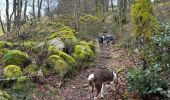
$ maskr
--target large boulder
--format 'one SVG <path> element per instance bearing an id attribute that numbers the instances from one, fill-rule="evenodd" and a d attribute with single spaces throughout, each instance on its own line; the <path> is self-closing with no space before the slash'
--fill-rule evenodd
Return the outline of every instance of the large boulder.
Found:
<path id="1" fill-rule="evenodd" d="M 83 60 L 87 61 L 88 60 L 94 56 L 94 53 L 89 46 L 80 45 L 76 45 L 74 51 L 73 55 L 75 59 L 79 60 Z"/>
<path id="2" fill-rule="evenodd" d="M 53 55 L 48 58 L 48 62 L 49 62 L 52 67 L 53 65 L 53 68 L 56 73 L 61 75 L 62 76 L 68 71 L 69 67 L 67 64 L 60 56 L 56 55 Z"/>
<path id="3" fill-rule="evenodd" d="M 59 37 L 55 37 L 55 38 L 49 41 L 49 43 L 50 45 L 55 47 L 56 48 L 60 50 L 63 50 L 64 46 L 65 47 L 64 43 Z"/>
<path id="4" fill-rule="evenodd" d="M 6 78 L 11 78 L 9 79 L 14 78 L 18 78 L 22 76 L 23 74 L 20 68 L 21 67 L 19 67 L 15 65 L 11 65 L 7 66 L 4 70 L 5 70 L 4 76 L 5 75 Z"/>
<path id="5" fill-rule="evenodd" d="M 67 62 L 67 64 L 73 67 L 75 67 L 77 63 L 74 58 L 64 52 L 60 50 L 55 48 L 54 46 L 50 46 L 48 50 L 48 54 L 51 55 L 56 55 L 60 56 L 63 60 Z"/>
<path id="6" fill-rule="evenodd" d="M 13 85 L 13 89 L 16 90 L 22 91 L 28 89 L 30 84 L 27 82 L 31 82 L 24 76 L 22 76 L 18 78 L 16 83 Z"/>
<path id="7" fill-rule="evenodd" d="M 22 67 L 24 67 L 30 63 L 29 59 L 27 54 L 19 50 L 11 50 L 7 52 L 8 53 L 4 55 L 2 59 L 4 67 L 5 66 L 12 65 L 16 65 Z"/>

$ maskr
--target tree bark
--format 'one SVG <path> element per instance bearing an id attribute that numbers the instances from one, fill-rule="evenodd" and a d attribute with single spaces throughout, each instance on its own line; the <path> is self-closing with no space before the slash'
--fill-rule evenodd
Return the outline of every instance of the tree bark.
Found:
<path id="1" fill-rule="evenodd" d="M 114 9 L 113 6 L 113 0 L 110 0 L 111 5 L 112 9 L 112 13 Z"/>
<path id="2" fill-rule="evenodd" d="M 32 13 L 34 20 L 36 18 L 35 15 L 35 0 L 33 0 L 32 3 Z"/>
<path id="3" fill-rule="evenodd" d="M 10 30 L 10 26 L 11 28 L 10 23 L 9 8 L 9 0 L 6 0 L 6 15 L 7 27 L 7 32 L 11 31 Z"/>
<path id="4" fill-rule="evenodd" d="M 26 22 L 27 16 L 26 11 L 27 13 L 27 2 L 29 1 L 25 0 L 24 9 L 24 22 Z"/>
<path id="5" fill-rule="evenodd" d="M 0 12 L 0 22 L 2 30 L 4 34 L 6 33 L 4 27 L 3 22 L 1 16 L 1 9 Z"/>
<path id="6" fill-rule="evenodd" d="M 119 14 L 119 23 L 121 24 L 126 23 L 126 19 L 127 7 L 127 0 L 118 0 Z"/>
<path id="7" fill-rule="evenodd" d="M 44 0 L 38 0 L 38 20 L 40 21 L 41 14 L 42 2 Z"/>
<path id="8" fill-rule="evenodd" d="M 99 0 L 95 0 L 95 8 L 96 16 L 98 16 L 99 18 L 100 14 L 99 3 Z"/>
<path id="9" fill-rule="evenodd" d="M 16 0 L 13 0 L 13 9 L 14 17 L 13 24 L 13 28 L 16 28 L 16 17 L 17 19 L 16 12 L 16 8 L 17 4 Z"/>

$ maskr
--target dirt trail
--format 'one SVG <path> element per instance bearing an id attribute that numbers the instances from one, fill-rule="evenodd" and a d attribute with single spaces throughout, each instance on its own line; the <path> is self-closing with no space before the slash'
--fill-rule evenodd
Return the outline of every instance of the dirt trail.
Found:
<path id="1" fill-rule="evenodd" d="M 96 68 L 102 67 L 105 67 L 113 69 L 118 72 L 119 71 L 118 77 L 119 83 L 118 87 L 119 89 L 115 91 L 115 87 L 111 86 L 107 86 L 105 89 L 105 96 L 104 100 L 113 100 L 122 99 L 126 97 L 126 81 L 124 77 L 125 73 L 123 71 L 125 71 L 127 66 L 128 67 L 135 65 L 134 64 L 134 57 L 130 56 L 129 57 L 126 50 L 125 50 L 112 45 L 108 46 L 104 45 L 99 49 L 101 49 L 98 63 L 95 68 L 84 70 L 86 71 L 79 72 L 81 73 L 72 79 L 68 81 L 71 81 L 67 83 L 66 83 L 65 87 L 62 88 L 60 92 L 60 94 L 63 98 L 65 100 L 93 100 L 93 98 L 94 94 L 91 93 L 91 89 L 87 86 L 88 83 L 87 78 L 89 74 L 93 72 Z M 122 70 L 123 73 L 121 73 Z"/>
<path id="2" fill-rule="evenodd" d="M 105 87 L 105 96 L 103 100 L 121 100 L 126 98 L 136 100 L 139 98 L 132 96 L 130 97 L 127 91 L 127 84 L 125 78 L 127 70 L 130 67 L 135 66 L 135 63 L 138 62 L 138 57 L 135 55 L 129 55 L 128 51 L 126 49 L 118 47 L 119 46 L 109 44 L 111 45 L 104 45 L 100 46 L 100 50 L 98 58 L 95 60 L 97 60 L 96 67 L 87 69 L 80 72 L 79 72 L 77 76 L 72 78 L 73 79 L 69 79 L 61 89 L 57 88 L 58 79 L 53 77 L 54 76 L 50 76 L 47 78 L 45 78 L 46 84 L 40 85 L 38 87 L 36 91 L 34 92 L 38 91 L 37 92 L 36 94 L 33 93 L 34 99 L 37 100 L 94 100 L 95 91 L 92 95 L 91 90 L 91 89 L 88 85 L 88 83 L 87 78 L 89 74 L 93 72 L 96 68 L 105 67 L 109 68 L 117 72 L 118 78 L 118 83 L 117 90 L 115 87 L 111 86 L 109 86 Z M 108 25 L 111 22 L 109 21 L 111 17 L 108 17 L 106 21 Z M 38 92 L 39 97 L 37 97 L 37 96 L 37 94 Z M 40 94 L 41 92 L 41 95 L 39 95 Z"/>

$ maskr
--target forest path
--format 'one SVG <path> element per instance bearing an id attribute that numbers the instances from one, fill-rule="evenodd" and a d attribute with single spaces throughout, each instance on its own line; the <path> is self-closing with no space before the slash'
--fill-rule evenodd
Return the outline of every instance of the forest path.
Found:
<path id="1" fill-rule="evenodd" d="M 127 69 L 128 71 L 129 67 L 132 67 L 136 65 L 135 63 L 138 62 L 138 58 L 140 58 L 136 55 L 129 54 L 129 50 L 125 49 L 118 46 L 117 47 L 118 41 L 116 41 L 116 44 L 112 45 L 111 44 L 107 46 L 106 44 L 99 46 L 98 42 L 96 45 L 99 50 L 98 54 L 99 54 L 96 59 L 96 64 L 94 68 L 89 68 L 78 73 L 78 75 L 68 80 L 67 81 L 63 87 L 61 89 L 57 88 L 59 81 L 57 77 L 52 75 L 46 78 L 45 79 L 46 83 L 42 85 L 38 85 L 37 91 L 36 89 L 33 94 L 32 94 L 35 100 L 94 100 L 94 96 L 96 91 L 93 93 L 91 93 L 91 89 L 88 85 L 88 81 L 87 79 L 89 74 L 93 73 L 95 70 L 96 69 L 102 67 L 106 67 L 113 70 L 117 73 L 118 77 L 118 84 L 116 88 L 112 86 L 109 86 L 105 87 L 105 96 L 103 100 L 121 100 L 126 98 L 136 100 L 139 98 L 137 97 L 130 97 L 128 96 L 126 78 L 125 80 Z M 111 21 L 112 15 L 110 16 L 108 16 L 106 20 L 106 27 L 111 28 Z"/>
<path id="2" fill-rule="evenodd" d="M 91 88 L 88 87 L 88 82 L 87 78 L 89 74 L 93 72 L 95 69 L 99 67 L 106 67 L 115 70 L 117 73 L 118 71 L 118 82 L 119 80 L 118 86 L 116 91 L 115 92 L 115 87 L 111 86 L 109 86 L 105 87 L 105 96 L 104 100 L 116 100 L 126 98 L 127 91 L 126 90 L 126 86 L 127 88 L 125 77 L 127 68 L 132 66 L 136 64 L 134 64 L 135 58 L 136 57 L 132 55 L 130 56 L 128 55 L 127 50 L 118 47 L 110 44 L 109 46 L 103 45 L 104 46 L 100 46 L 100 52 L 99 57 L 97 60 L 98 63 L 95 68 L 88 69 L 81 72 L 75 77 L 67 82 L 65 86 L 60 90 L 60 94 L 63 98 L 65 100 L 93 100 L 94 94 L 91 93 Z"/>

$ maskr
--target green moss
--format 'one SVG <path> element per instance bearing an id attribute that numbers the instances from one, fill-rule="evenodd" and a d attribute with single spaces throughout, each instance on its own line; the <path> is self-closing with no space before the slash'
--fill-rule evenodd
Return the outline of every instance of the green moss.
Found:
<path id="1" fill-rule="evenodd" d="M 0 100 L 12 100 L 12 97 L 5 91 L 0 90 Z"/>
<path id="2" fill-rule="evenodd" d="M 38 68 L 36 64 L 30 64 L 32 65 L 28 65 L 23 71 L 23 74 L 31 77 L 34 76 L 38 75 L 37 74 Z"/>
<path id="3" fill-rule="evenodd" d="M 101 19 L 95 16 L 94 16 L 87 14 L 85 15 L 80 17 L 80 21 L 81 23 L 85 23 L 90 22 L 90 23 L 95 22 L 100 22 L 101 20 Z"/>
<path id="4" fill-rule="evenodd" d="M 0 48 L 5 48 L 9 47 L 12 48 L 13 46 L 13 44 L 9 42 L 4 41 L 0 41 Z"/>
<path id="5" fill-rule="evenodd" d="M 64 15 L 60 15 L 56 18 L 55 22 L 58 23 L 68 26 L 72 25 L 72 23 L 74 19 L 74 17 L 69 15 L 69 16 Z"/>
<path id="6" fill-rule="evenodd" d="M 26 90 L 27 88 L 28 83 L 28 79 L 24 76 L 22 76 L 18 78 L 16 83 L 14 84 L 13 89 L 16 90 Z"/>
<path id="7" fill-rule="evenodd" d="M 48 50 L 48 54 L 51 55 L 57 55 L 63 59 L 63 60 L 67 62 L 68 65 L 72 66 L 76 66 L 77 63 L 74 58 L 60 50 L 56 49 L 54 46 L 50 46 Z"/>
<path id="8" fill-rule="evenodd" d="M 51 66 L 53 66 L 54 71 L 58 74 L 62 74 L 67 72 L 68 70 L 68 65 L 67 64 L 60 56 L 56 55 L 53 55 L 48 58 L 48 62 L 49 62 Z"/>
<path id="9" fill-rule="evenodd" d="M 28 41 L 23 43 L 24 48 L 29 49 L 30 49 L 36 46 L 37 44 L 39 44 L 34 41 Z"/>
<path id="10" fill-rule="evenodd" d="M 16 65 L 22 67 L 23 67 L 24 62 L 28 59 L 28 55 L 25 53 L 19 50 L 12 50 L 10 51 L 6 54 L 4 55 L 2 59 L 4 66 L 12 65 Z"/>
<path id="11" fill-rule="evenodd" d="M 159 29 L 159 25 L 157 20 L 156 19 L 153 14 L 151 3 L 151 1 L 145 0 L 136 0 L 134 4 L 131 7 L 131 11 L 132 21 L 134 28 L 135 37 L 137 37 L 137 38 L 144 35 L 144 37 L 148 39 L 149 38 Z"/>
<path id="12" fill-rule="evenodd" d="M 54 68 L 54 71 L 58 74 L 65 74 L 68 70 L 68 66 L 66 62 L 62 60 L 56 60 Z"/>
<path id="13" fill-rule="evenodd" d="M 51 46 L 48 48 L 48 54 L 49 56 L 53 55 L 57 55 L 59 51 L 59 49 L 55 48 L 57 47 Z"/>
<path id="14" fill-rule="evenodd" d="M 73 55 L 76 59 L 81 60 L 88 60 L 88 59 L 93 57 L 94 55 L 93 51 L 91 50 L 89 46 L 77 45 L 76 44 Z"/>
<path id="15" fill-rule="evenodd" d="M 88 48 L 89 46 L 93 51 L 94 49 L 94 47 L 93 42 L 80 41 L 80 45 L 82 45 Z"/>
<path id="16" fill-rule="evenodd" d="M 6 78 L 17 78 L 23 75 L 22 71 L 21 71 L 20 67 L 14 65 L 10 65 L 6 67 L 5 70 L 5 74 L 4 74 Z"/>
<path id="17" fill-rule="evenodd" d="M 0 49 L 0 52 L 4 55 L 8 53 L 9 49 L 5 48 L 1 48 L 3 49 Z"/>
<path id="18" fill-rule="evenodd" d="M 60 29 L 60 30 L 49 37 L 52 38 L 58 37 L 61 38 L 63 40 L 68 39 L 72 40 L 76 39 L 75 35 L 79 34 L 74 30 L 66 26 L 65 26 L 61 28 Z"/>
<path id="19" fill-rule="evenodd" d="M 56 55 L 51 55 L 48 59 L 49 62 L 55 63 L 57 59 L 58 60 L 63 60 L 64 61 L 60 56 Z"/>

